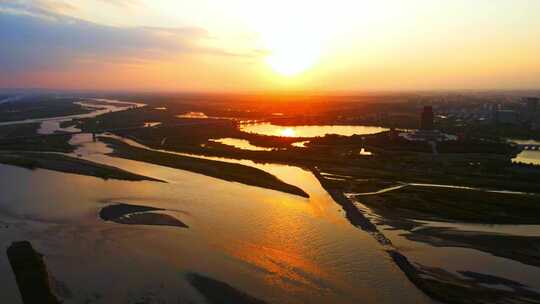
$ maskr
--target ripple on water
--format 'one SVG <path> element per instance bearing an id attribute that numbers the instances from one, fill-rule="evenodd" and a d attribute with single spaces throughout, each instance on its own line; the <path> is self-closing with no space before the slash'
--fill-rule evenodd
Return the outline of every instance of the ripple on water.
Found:
<path id="1" fill-rule="evenodd" d="M 118 295 L 148 290 L 155 281 L 158 287 L 161 281 L 180 285 L 178 273 L 184 271 L 199 271 L 214 275 L 258 297 L 280 303 L 302 302 L 325 303 L 354 303 L 360 300 L 375 303 L 394 303 L 397 297 L 405 303 L 429 302 L 387 258 L 372 238 L 349 224 L 309 171 L 287 166 L 261 165 L 285 181 L 293 181 L 314 196 L 308 200 L 279 192 L 227 182 L 188 172 L 96 154 L 90 158 L 102 158 L 123 169 L 173 181 L 169 184 L 143 182 L 103 181 L 95 178 L 65 174 L 43 170 L 31 171 L 0 165 L 0 185 L 9 199 L 0 202 L 0 209 L 11 215 L 11 221 L 25 221 L 26 228 L 19 237 L 35 240 L 51 265 L 51 272 L 70 284 L 70 289 L 88 293 L 97 292 L 108 298 L 123 301 Z M 153 202 L 152 206 L 169 210 L 181 209 L 186 212 L 191 228 L 171 230 L 166 227 L 112 226 L 98 220 L 95 216 L 106 200 L 129 202 Z M 100 283 L 103 276 L 124 282 L 121 290 Z M 180 290 L 165 288 L 162 293 L 166 299 L 174 299 Z M 23 182 L 33 191 L 23 191 L 18 186 Z M 9 240 L 0 235 L 2 245 Z M 49 223 L 38 227 L 33 222 Z"/>

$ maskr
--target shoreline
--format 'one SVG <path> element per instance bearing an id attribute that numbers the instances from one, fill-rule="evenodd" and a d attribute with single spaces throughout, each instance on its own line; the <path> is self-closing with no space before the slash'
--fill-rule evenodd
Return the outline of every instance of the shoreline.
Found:
<path id="1" fill-rule="evenodd" d="M 530 297 L 540 297 L 540 295 L 515 282 L 503 278 L 495 277 L 478 273 L 474 273 L 470 276 L 470 280 L 460 278 L 456 275 L 442 269 L 429 268 L 417 263 L 413 263 L 395 247 L 392 243 L 362 211 L 358 209 L 352 201 L 338 188 L 334 189 L 326 182 L 326 178 L 321 174 L 318 168 L 312 168 L 313 173 L 319 181 L 324 189 L 329 193 L 336 203 L 340 205 L 346 213 L 346 217 L 353 226 L 357 227 L 370 234 L 383 248 L 395 264 L 409 280 L 414 285 L 432 299 L 446 303 L 467 304 L 471 303 L 480 304 L 503 303 L 511 302 L 520 303 L 526 303 Z M 511 291 L 486 287 L 487 283 L 499 284 L 513 289 Z M 519 288 L 511 288 L 517 286 Z"/>
<path id="2" fill-rule="evenodd" d="M 65 173 L 75 174 L 99 178 L 106 180 L 111 179 L 127 181 L 146 181 L 166 183 L 165 181 L 133 173 L 119 168 L 98 163 L 57 153 L 35 152 L 13 152 L 0 152 L 0 163 L 32 170 L 37 169 L 43 169 Z"/>

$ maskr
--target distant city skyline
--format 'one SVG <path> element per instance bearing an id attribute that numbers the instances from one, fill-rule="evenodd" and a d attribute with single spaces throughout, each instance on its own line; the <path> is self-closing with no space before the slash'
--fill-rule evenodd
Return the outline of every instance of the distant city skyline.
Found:
<path id="1" fill-rule="evenodd" d="M 540 1 L 522 0 L 435 1 L 431 0 L 333 1 L 245 1 L 241 0 L 221 1 L 201 0 L 195 1 L 151 0 L 79 1 L 46 0 L 26 1 L 0 0 L 0 36 L 2 40 L 0 51 L 0 88 L 48 88 L 52 89 L 214 92 L 300 91 L 327 92 L 466 90 L 520 90 L 540 88 L 540 19 L 536 16 L 540 8 Z"/>

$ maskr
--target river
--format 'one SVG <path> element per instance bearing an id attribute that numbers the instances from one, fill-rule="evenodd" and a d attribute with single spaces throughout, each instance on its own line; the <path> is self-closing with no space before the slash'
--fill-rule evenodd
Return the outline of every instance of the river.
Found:
<path id="1" fill-rule="evenodd" d="M 261 164 L 246 160 L 210 158 L 252 166 L 273 174 L 284 181 L 300 187 L 311 196 L 307 199 L 275 191 L 217 179 L 185 171 L 106 155 L 111 149 L 101 142 L 93 142 L 89 134 L 73 135 L 71 143 L 78 147 L 73 156 L 115 166 L 136 173 L 167 181 L 167 183 L 114 181 L 44 170 L 32 171 L 0 164 L 0 189 L 5 199 L 0 201 L 0 243 L 5 249 L 13 241 L 28 240 L 44 255 L 50 272 L 63 288 L 56 289 L 66 303 L 137 303 L 144 300 L 153 303 L 204 303 L 203 298 L 184 280 L 187 273 L 196 272 L 224 281 L 241 290 L 272 303 L 430 303 L 434 302 L 415 287 L 389 257 L 382 246 L 369 234 L 351 225 L 346 219 L 342 210 L 325 191 L 311 172 L 297 167 L 273 164 Z M 459 248 L 439 248 L 426 244 L 410 241 L 402 236 L 409 232 L 380 226 L 397 248 L 414 262 L 451 271 L 470 270 L 502 276 L 529 284 L 534 289 L 539 290 L 537 268 L 475 250 Z M 172 227 L 124 225 L 102 221 L 97 215 L 101 207 L 114 202 L 137 204 L 162 208 L 188 225 L 188 229 Z M 0 299 L 2 303 L 22 303 L 6 256 L 0 257 L 0 279 L 3 289 Z M 424 226 L 516 234 L 524 234 L 518 226 L 492 227 L 432 222 L 424 222 Z M 42 132 L 51 133 L 61 129 L 57 122 L 72 118 L 61 117 L 42 121 Z M 358 207 L 372 218 L 378 217 L 358 202 Z M 109 108 L 104 112 L 127 109 L 109 102 L 114 109 Z M 122 137 L 125 143 L 144 148 L 149 148 Z M 101 115 L 105 109 L 96 108 L 92 115 Z"/>
<path id="2" fill-rule="evenodd" d="M 157 303 L 204 302 L 202 298 L 185 280 L 185 273 L 198 272 L 226 282 L 250 294 L 273 303 L 396 303 L 432 303 L 430 299 L 413 286 L 372 237 L 350 225 L 339 208 L 310 172 L 296 167 L 269 164 L 263 165 L 245 161 L 303 189 L 311 195 L 308 199 L 270 190 L 225 181 L 180 170 L 103 155 L 109 150 L 102 142 L 92 143 L 89 135 L 75 135 L 71 143 L 79 145 L 76 154 L 87 159 L 116 166 L 134 172 L 165 180 L 169 183 L 115 181 L 42 170 L 32 171 L 0 164 L 0 189 L 4 198 L 0 203 L 0 244 L 5 249 L 13 241 L 28 240 L 44 255 L 50 272 L 60 282 L 62 297 L 66 303 L 136 303 L 145 299 Z M 102 221 L 97 215 L 101 207 L 112 202 L 122 202 L 163 208 L 189 225 L 189 229 L 170 227 L 124 225 Z M 18 292 L 6 255 L 0 256 L 0 279 L 3 303 L 21 303 Z"/>

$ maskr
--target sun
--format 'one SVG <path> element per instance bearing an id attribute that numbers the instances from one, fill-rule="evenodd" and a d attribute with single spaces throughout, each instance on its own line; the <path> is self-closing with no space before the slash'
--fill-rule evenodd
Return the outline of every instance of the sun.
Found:
<path id="1" fill-rule="evenodd" d="M 300 47 L 297 49 L 289 49 L 277 50 L 267 57 L 266 62 L 274 71 L 280 74 L 287 76 L 293 76 L 301 73 L 307 70 L 317 63 L 317 55 L 311 50 L 304 50 Z"/>
<path id="2" fill-rule="evenodd" d="M 327 9 L 312 1 L 302 0 L 291 1 L 287 0 L 273 0 L 275 1 L 256 2 L 258 7 L 253 10 L 250 23 L 255 30 L 261 46 L 267 53 L 265 63 L 277 73 L 286 76 L 294 76 L 305 72 L 319 63 L 323 48 L 326 43 L 329 26 L 324 22 Z"/>
<path id="3" fill-rule="evenodd" d="M 290 76 L 296 75 L 302 73 L 311 68 L 318 63 L 321 54 L 322 42 L 319 38 L 313 35 L 308 28 L 297 26 L 299 27 L 288 29 L 274 28 L 263 33 L 265 44 L 269 51 L 269 54 L 266 59 L 266 63 L 276 72 L 283 75 Z"/>

